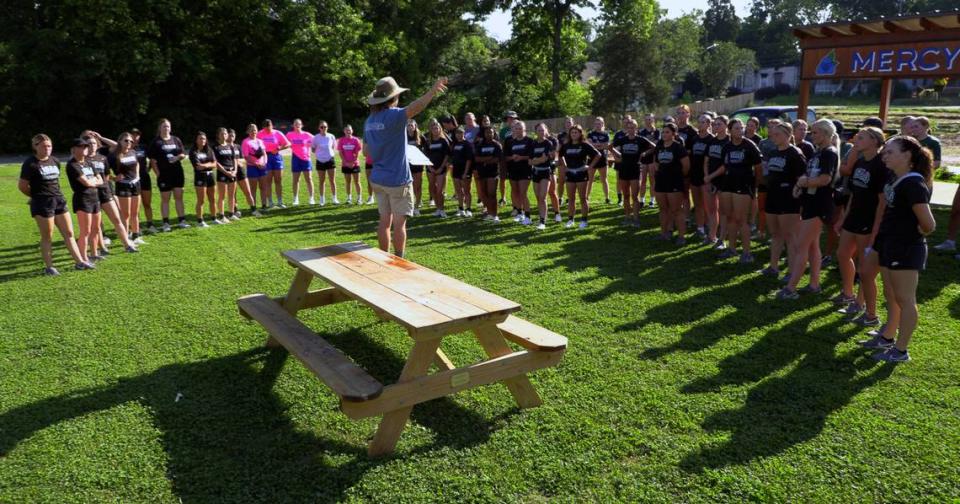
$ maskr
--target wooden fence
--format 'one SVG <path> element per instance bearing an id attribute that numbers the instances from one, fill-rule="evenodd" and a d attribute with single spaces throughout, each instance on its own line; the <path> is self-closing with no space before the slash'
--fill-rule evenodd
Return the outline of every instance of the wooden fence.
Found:
<path id="1" fill-rule="evenodd" d="M 752 92 L 722 99 L 697 102 L 689 104 L 691 111 L 691 124 L 695 124 L 697 116 L 703 112 L 710 111 L 722 114 L 728 114 L 751 104 L 755 98 Z M 528 119 L 522 118 L 526 123 L 528 130 L 532 133 L 535 126 L 541 122 L 545 123 L 551 132 L 558 132 L 562 130 L 565 118 L 536 119 Z M 612 113 L 603 115 L 608 129 L 616 130 L 620 129 L 622 119 L 626 113 Z M 586 116 L 572 116 L 576 124 L 580 124 L 588 131 L 593 128 L 595 116 L 588 115 Z M 657 117 L 657 124 L 662 126 L 662 118 L 667 115 L 674 116 L 676 106 L 658 108 L 653 111 Z M 626 112 L 633 116 L 643 128 L 643 118 L 649 111 Z"/>

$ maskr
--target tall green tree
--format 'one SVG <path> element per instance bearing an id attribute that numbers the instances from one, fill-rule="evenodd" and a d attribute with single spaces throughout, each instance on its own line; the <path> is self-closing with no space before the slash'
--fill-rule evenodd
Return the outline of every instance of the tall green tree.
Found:
<path id="1" fill-rule="evenodd" d="M 730 0 L 708 0 L 708 9 L 704 12 L 703 25 L 702 45 L 706 47 L 715 42 L 726 41 L 731 42 L 736 40 L 739 34 L 741 21 L 737 14 L 734 6 Z"/>
<path id="2" fill-rule="evenodd" d="M 596 59 L 600 65 L 598 80 L 595 89 L 593 107 L 598 112 L 629 109 L 633 104 L 639 104 L 644 100 L 645 92 L 644 86 L 650 61 L 649 50 L 652 36 L 659 14 L 659 4 L 654 0 L 603 0 L 601 7 L 600 26 L 595 44 L 596 50 Z"/>
<path id="3" fill-rule="evenodd" d="M 559 93 L 563 87 L 562 80 L 565 66 L 569 64 L 565 57 L 570 51 L 565 46 L 565 32 L 569 32 L 572 26 L 583 25 L 581 16 L 575 11 L 573 7 L 592 7 L 596 4 L 591 0 L 515 0 L 506 3 L 512 8 L 514 19 L 514 30 L 516 30 L 518 19 L 523 18 L 537 17 L 544 20 L 538 25 L 549 29 L 542 34 L 549 37 L 551 48 L 549 59 L 549 66 L 553 93 Z"/>
<path id="4" fill-rule="evenodd" d="M 698 71 L 698 75 L 703 87 L 703 94 L 708 97 L 720 97 L 724 95 L 727 88 L 736 76 L 744 71 L 751 70 L 756 67 L 754 54 L 752 50 L 739 47 L 731 42 L 717 42 L 715 46 L 706 51 L 701 65 Z"/>

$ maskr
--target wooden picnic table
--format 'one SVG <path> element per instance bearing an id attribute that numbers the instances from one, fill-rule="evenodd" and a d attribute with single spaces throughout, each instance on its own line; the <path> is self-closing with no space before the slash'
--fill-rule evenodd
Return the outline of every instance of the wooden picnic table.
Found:
<path id="1" fill-rule="evenodd" d="M 285 251 L 281 255 L 297 270 L 286 296 L 275 298 L 262 294 L 248 295 L 237 300 L 241 314 L 260 323 L 270 335 L 267 345 L 281 345 L 293 354 L 341 398 L 340 408 L 349 417 L 355 419 L 383 415 L 379 427 L 368 447 L 370 457 L 393 452 L 414 405 L 482 385 L 499 382 L 506 385 L 520 408 L 539 406 L 542 402 L 526 373 L 558 364 L 566 350 L 567 338 L 512 315 L 521 308 L 519 304 L 362 243 L 354 242 L 315 248 Z M 297 311 L 352 300 L 368 305 L 381 319 L 393 321 L 405 327 L 413 341 L 413 347 L 396 383 L 385 386 L 297 319 Z M 439 347 L 445 336 L 470 331 L 475 337 L 489 358 L 457 368 Z M 323 279 L 330 287 L 309 291 L 313 278 Z M 516 343 L 523 349 L 515 352 L 506 341 Z M 431 362 L 439 369 L 427 375 Z"/>

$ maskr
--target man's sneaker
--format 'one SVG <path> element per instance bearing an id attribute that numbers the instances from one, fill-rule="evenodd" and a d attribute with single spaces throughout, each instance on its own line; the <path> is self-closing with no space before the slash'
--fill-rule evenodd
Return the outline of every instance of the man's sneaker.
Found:
<path id="1" fill-rule="evenodd" d="M 911 360 L 908 351 L 901 351 L 894 347 L 892 347 L 872 355 L 873 359 L 883 362 L 893 363 L 906 362 Z"/>
<path id="2" fill-rule="evenodd" d="M 170 223 L 164 223 L 162 226 L 162 231 L 167 233 L 170 232 L 171 232 L 171 226 L 168 224 Z"/>
<path id="3" fill-rule="evenodd" d="M 956 244 L 954 240 L 945 240 L 945 241 L 933 247 L 935 251 L 936 250 L 940 252 L 952 252 L 956 250 Z"/>
<path id="4" fill-rule="evenodd" d="M 809 284 L 801 288 L 797 291 L 802 294 L 818 294 L 822 292 L 822 288 L 819 286 L 813 286 Z"/>
<path id="5" fill-rule="evenodd" d="M 835 296 L 830 300 L 834 305 L 841 306 L 847 306 L 852 303 L 856 302 L 856 298 L 852 296 L 847 296 L 842 292 Z"/>
<path id="6" fill-rule="evenodd" d="M 575 223 L 576 222 L 572 219 L 571 219 L 566 223 L 565 227 L 567 228 L 571 228 L 574 227 Z"/>
<path id="7" fill-rule="evenodd" d="M 758 273 L 763 276 L 775 278 L 779 278 L 779 271 L 769 266 L 759 271 Z"/>
<path id="8" fill-rule="evenodd" d="M 866 340 L 858 341 L 858 345 L 864 348 L 868 349 L 885 350 L 893 347 L 896 340 L 884 338 L 881 334 L 872 337 Z"/>
<path id="9" fill-rule="evenodd" d="M 581 229 L 585 229 L 589 226 L 588 225 L 587 221 L 583 220 L 581 221 L 580 222 L 578 228 Z"/>
<path id="10" fill-rule="evenodd" d="M 864 327 L 876 327 L 880 325 L 879 317 L 875 316 L 871 317 L 864 312 L 850 321 L 852 323 L 860 325 Z"/>
<path id="11" fill-rule="evenodd" d="M 725 248 L 718 254 L 717 258 L 723 260 L 731 258 L 737 256 L 736 252 L 731 249 L 727 248 Z"/>
<path id="12" fill-rule="evenodd" d="M 546 228 L 546 227 L 545 223 L 541 222 L 536 226 L 537 231 L 538 230 L 545 230 Z"/>
<path id="13" fill-rule="evenodd" d="M 854 301 L 850 303 L 845 307 L 838 310 L 837 312 L 841 314 L 850 316 L 852 320 L 855 317 L 861 313 L 865 308 Z"/>
<path id="14" fill-rule="evenodd" d="M 54 267 L 44 268 L 43 274 L 47 276 L 59 276 L 60 272 Z"/>
<path id="15" fill-rule="evenodd" d="M 296 197 L 294 197 L 292 203 L 293 206 L 299 206 L 299 200 L 298 196 Z"/>
<path id="16" fill-rule="evenodd" d="M 186 229 L 191 227 L 191 225 L 185 221 L 181 221 L 178 223 L 178 227 L 182 229 Z"/>
<path id="17" fill-rule="evenodd" d="M 799 298 L 799 292 L 790 290 L 788 288 L 784 288 L 779 290 L 776 294 L 776 299 L 781 300 L 795 300 Z"/>
<path id="18" fill-rule="evenodd" d="M 740 256 L 739 263 L 742 264 L 750 264 L 754 262 L 754 257 L 752 254 L 748 253 L 744 253 Z"/>
<path id="19" fill-rule="evenodd" d="M 558 223 L 562 222 L 562 217 L 560 213 L 557 213 L 555 216 L 554 221 Z"/>
<path id="20" fill-rule="evenodd" d="M 532 224 L 532 220 L 528 217 L 524 217 L 520 223 L 525 226 L 530 225 Z"/>

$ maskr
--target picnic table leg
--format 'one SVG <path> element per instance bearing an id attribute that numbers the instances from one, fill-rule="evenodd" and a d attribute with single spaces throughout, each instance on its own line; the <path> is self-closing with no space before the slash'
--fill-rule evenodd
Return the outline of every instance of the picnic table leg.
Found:
<path id="1" fill-rule="evenodd" d="M 412 405 L 385 413 L 382 418 L 377 431 L 368 447 L 368 455 L 374 457 L 388 454 L 394 451 L 397 442 L 403 430 L 412 411 Z M 428 340 L 416 341 L 400 376 L 398 383 L 409 381 L 424 375 L 431 363 L 438 354 L 441 338 Z"/>
<path id="2" fill-rule="evenodd" d="M 437 368 L 442 371 L 451 370 L 455 369 L 456 367 L 446 354 L 442 350 L 438 348 L 435 354 L 433 361 Z"/>
<path id="3" fill-rule="evenodd" d="M 473 329 L 479 342 L 489 357 L 494 358 L 509 354 L 514 352 L 507 344 L 505 339 L 495 324 L 484 324 Z M 540 406 L 543 402 L 525 374 L 502 380 L 509 390 L 520 408 L 531 408 Z"/>
<path id="4" fill-rule="evenodd" d="M 311 272 L 298 268 L 290 288 L 282 303 L 283 308 L 292 315 L 296 316 L 312 281 L 314 276 Z M 272 347 L 280 346 L 279 342 L 271 336 L 269 336 L 265 346 Z"/>

